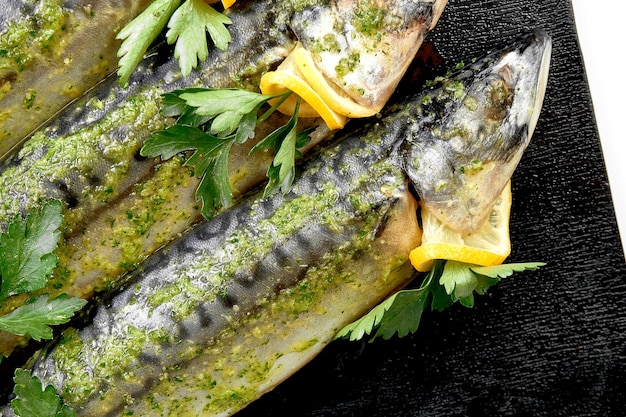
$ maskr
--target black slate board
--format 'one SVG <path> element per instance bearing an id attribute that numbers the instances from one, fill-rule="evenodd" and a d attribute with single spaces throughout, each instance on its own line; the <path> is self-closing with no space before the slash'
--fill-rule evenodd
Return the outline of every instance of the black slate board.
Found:
<path id="1" fill-rule="evenodd" d="M 542 27 L 553 37 L 552 67 L 543 112 L 531 144 L 513 178 L 514 199 L 511 229 L 513 251 L 509 261 L 544 261 L 549 264 L 539 271 L 527 272 L 501 282 L 472 309 L 457 306 L 443 313 L 425 313 L 419 331 L 411 337 L 372 343 L 333 342 L 316 359 L 275 390 L 239 413 L 236 417 L 291 416 L 613 416 L 626 414 L 626 268 L 576 32 L 573 13 L 569 0 L 451 0 L 437 28 L 429 37 L 449 64 L 468 60 L 525 30 Z"/>

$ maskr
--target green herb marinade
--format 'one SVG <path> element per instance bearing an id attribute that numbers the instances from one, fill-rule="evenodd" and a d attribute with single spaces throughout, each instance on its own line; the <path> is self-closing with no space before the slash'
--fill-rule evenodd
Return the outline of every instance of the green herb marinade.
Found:
<path id="1" fill-rule="evenodd" d="M 237 232 L 230 237 L 224 250 L 232 256 L 225 269 L 216 268 L 221 251 L 200 255 L 192 268 L 184 268 L 177 283 L 157 289 L 149 298 L 146 306 L 149 310 L 167 302 L 179 320 L 196 308 L 198 302 L 220 297 L 220 288 L 239 270 L 262 257 L 297 230 L 313 220 L 342 235 L 356 227 L 339 247 L 324 254 L 316 265 L 304 266 L 308 272 L 295 286 L 283 290 L 275 297 L 261 297 L 254 312 L 234 321 L 207 345 L 190 340 L 185 341 L 173 363 L 190 364 L 179 367 L 169 367 L 161 373 L 151 394 L 141 398 L 128 398 L 128 412 L 145 407 L 156 412 L 176 409 L 180 416 L 193 415 L 199 410 L 187 410 L 189 401 L 193 402 L 196 395 L 208 400 L 202 412 L 218 413 L 239 407 L 256 398 L 269 378 L 284 366 L 284 355 L 308 355 L 330 340 L 309 337 L 285 342 L 278 353 L 265 352 L 262 348 L 273 340 L 279 340 L 284 329 L 299 325 L 310 316 L 325 316 L 328 297 L 340 297 L 344 291 L 360 290 L 362 283 L 361 274 L 368 271 L 357 261 L 365 254 L 385 276 L 406 262 L 406 256 L 388 259 L 372 248 L 373 237 L 384 214 L 370 203 L 363 202 L 363 178 L 354 178 L 351 195 L 346 197 L 352 204 L 348 210 L 337 204 L 338 190 L 330 184 L 323 186 L 317 195 L 304 194 L 285 203 L 269 218 L 260 221 L 253 234 Z M 53 354 L 62 371 L 72 375 L 64 389 L 64 400 L 77 404 L 92 396 L 93 389 L 101 389 L 92 381 L 101 376 L 104 380 L 116 374 L 122 380 L 132 381 L 133 374 L 118 370 L 126 364 L 137 364 L 140 353 L 158 354 L 163 343 L 179 343 L 167 338 L 168 330 L 155 325 L 150 332 L 127 325 L 98 342 L 99 374 L 86 382 L 81 361 L 89 359 L 76 356 L 82 342 L 69 332 L 65 343 Z M 375 172 L 388 178 L 381 190 L 385 195 L 404 182 L 394 165 L 384 162 L 372 166 Z M 108 393 L 102 391 L 101 401 L 105 406 Z M 256 209 L 253 204 L 252 215 Z"/>
<path id="2" fill-rule="evenodd" d="M 3 73 L 12 71 L 21 72 L 30 64 L 34 56 L 53 56 L 55 45 L 60 40 L 59 33 L 65 31 L 67 15 L 63 8 L 63 0 L 47 0 L 40 3 L 33 14 L 15 22 L 11 22 L 6 30 L 0 35 L 0 81 Z M 0 84 L 0 98 L 2 98 L 2 88 Z"/>
<path id="3" fill-rule="evenodd" d="M 6 223 L 7 219 L 20 211 L 21 206 L 34 207 L 48 199 L 46 192 L 41 186 L 40 181 L 52 182 L 76 176 L 83 180 L 97 173 L 96 169 L 102 158 L 116 162 L 111 170 L 107 171 L 100 185 L 86 189 L 83 196 L 83 202 L 66 220 L 69 226 L 81 220 L 83 215 L 81 210 L 115 198 L 118 194 L 117 186 L 127 173 L 134 155 L 143 143 L 143 138 L 138 135 L 125 135 L 122 141 L 116 139 L 110 133 L 125 126 L 137 131 L 152 131 L 163 127 L 165 119 L 159 115 L 160 96 L 158 91 L 147 90 L 143 95 L 139 95 L 128 101 L 118 109 L 109 113 L 98 123 L 82 129 L 75 133 L 56 137 L 47 136 L 45 131 L 38 131 L 20 150 L 19 157 L 25 159 L 32 158 L 32 164 L 23 164 L 6 169 L 0 177 L 0 223 Z M 19 189 L 23 196 L 19 202 L 10 196 Z M 42 152 L 46 153 L 38 157 L 32 157 Z"/>

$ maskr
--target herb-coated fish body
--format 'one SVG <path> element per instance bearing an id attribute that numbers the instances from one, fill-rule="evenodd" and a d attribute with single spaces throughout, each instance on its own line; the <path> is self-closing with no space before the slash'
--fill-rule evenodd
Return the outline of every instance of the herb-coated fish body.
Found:
<path id="1" fill-rule="evenodd" d="M 491 55 L 438 82 L 423 96 L 415 95 L 386 109 L 382 116 L 365 122 L 305 163 L 290 192 L 267 199 L 253 196 L 192 230 L 171 245 L 151 257 L 109 304 L 100 306 L 91 325 L 79 329 L 67 329 L 57 343 L 41 353 L 33 364 L 33 373 L 57 388 L 63 397 L 82 416 L 144 415 L 149 416 L 230 416 L 290 375 L 321 350 L 345 324 L 349 323 L 413 277 L 414 271 L 407 261 L 410 249 L 420 242 L 416 202 L 409 189 L 415 167 L 420 167 L 419 153 L 412 154 L 409 149 L 429 142 L 440 123 L 427 117 L 429 105 L 473 116 L 472 120 L 480 124 L 488 107 L 477 106 L 471 114 L 454 105 L 459 99 L 449 82 L 461 82 L 477 94 L 478 101 L 491 90 L 485 88 L 507 68 L 512 95 L 523 94 L 521 88 L 544 89 L 536 75 L 547 62 L 542 51 L 550 49 L 549 37 L 539 32 L 521 38 L 515 45 Z M 516 118 L 529 110 L 515 104 L 515 96 L 499 109 Z M 513 63 L 532 54 L 525 67 Z M 486 152 L 481 141 L 475 155 Z M 501 137 L 506 143 L 517 138 Z M 440 116 L 453 116 L 441 110 Z"/>
<path id="2" fill-rule="evenodd" d="M 290 19 L 303 11 L 299 2 L 284 1 L 238 2 L 226 12 L 233 23 L 228 26 L 232 39 L 226 51 L 211 50 L 209 56 L 199 69 L 186 78 L 181 76 L 176 61 L 170 57 L 172 48 L 164 46 L 150 55 L 130 79 L 128 88 L 119 87 L 113 77 L 70 106 L 43 129 L 38 130 L 0 169 L 0 228 L 16 213 L 27 211 L 55 197 L 64 201 L 64 233 L 58 249 L 59 264 L 46 290 L 54 294 L 63 293 L 88 298 L 96 292 L 115 286 L 121 275 L 134 267 L 155 250 L 175 238 L 200 218 L 200 211 L 194 195 L 198 180 L 190 169 L 183 166 L 183 157 L 164 162 L 139 156 L 139 149 L 153 131 L 162 129 L 170 121 L 160 113 L 162 93 L 186 87 L 229 87 L 258 88 L 258 77 L 283 59 L 296 44 L 296 39 L 290 29 Z M 248 156 L 249 145 L 234 147 L 229 159 L 230 178 L 236 197 L 264 179 L 271 155 L 261 152 Z M 0 353 L 9 354 L 20 338 L 0 332 Z M 16 296 L 0 307 L 1 314 L 24 302 L 26 296 Z M 327 138 L 331 134 L 322 125 L 314 133 L 313 143 Z M 334 2 L 318 2 L 329 6 Z"/>
<path id="3" fill-rule="evenodd" d="M 9 159 L 0 168 L 0 227 L 4 228 L 16 213 L 24 213 L 51 199 L 61 199 L 64 203 L 64 233 L 58 249 L 59 264 L 46 290 L 56 294 L 63 292 L 86 298 L 108 286 L 124 272 L 140 262 L 145 256 L 172 239 L 200 217 L 194 195 L 196 182 L 190 169 L 182 167 L 183 159 L 179 158 L 162 163 L 153 158 L 147 159 L 139 156 L 139 149 L 152 132 L 164 128 L 167 118 L 160 113 L 161 94 L 167 91 L 193 86 L 229 87 L 240 86 L 250 77 L 257 77 L 270 66 L 282 59 L 295 42 L 274 11 L 275 2 L 244 2 L 230 12 L 232 40 L 227 51 L 212 50 L 203 67 L 183 78 L 168 48 L 149 56 L 131 78 L 127 88 L 120 87 L 114 77 L 69 107 L 44 128 L 39 130 Z M 248 150 L 242 148 L 233 152 L 232 181 L 236 192 L 247 186 L 263 178 L 270 155 L 259 153 L 246 164 L 240 164 Z M 0 331 L 0 353 L 8 355 L 21 339 Z M 24 296 L 16 296 L 3 303 L 1 310 L 6 312 L 26 301 Z"/>
<path id="4" fill-rule="evenodd" d="M 116 33 L 149 4 L 148 0 L 83 1 L 51 0 L 27 1 L 3 0 L 0 4 L 0 159 L 32 132 L 68 104 L 115 70 L 118 62 L 116 54 L 120 44 L 115 38 Z"/>

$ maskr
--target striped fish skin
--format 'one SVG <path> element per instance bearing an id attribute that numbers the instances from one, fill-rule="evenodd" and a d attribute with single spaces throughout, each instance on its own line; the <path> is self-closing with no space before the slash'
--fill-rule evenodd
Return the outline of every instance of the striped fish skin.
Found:
<path id="1" fill-rule="evenodd" d="M 0 57 L 0 160 L 31 133 L 67 105 L 117 69 L 117 51 L 120 45 L 114 34 L 152 2 L 145 0 L 83 1 L 69 0 L 2 0 L 0 4 Z"/>
<path id="2" fill-rule="evenodd" d="M 24 213 L 52 198 L 64 200 L 64 234 L 57 251 L 60 260 L 48 287 L 44 291 L 55 295 L 63 292 L 85 298 L 118 285 L 119 280 L 150 254 L 173 239 L 202 218 L 194 194 L 199 181 L 187 167 L 182 167 L 183 158 L 164 162 L 138 157 L 139 149 L 152 131 L 163 128 L 168 120 L 159 114 L 161 93 L 190 86 L 258 88 L 260 74 L 278 64 L 297 43 L 288 25 L 298 2 L 284 1 L 240 1 L 227 11 L 233 23 L 228 27 L 233 39 L 226 52 L 212 51 L 201 69 L 184 78 L 180 76 L 177 63 L 170 58 L 171 48 L 158 49 L 131 78 L 127 89 L 117 86 L 117 80 L 111 78 L 69 107 L 43 129 L 38 130 L 19 150 L 0 167 L 0 229 L 16 212 Z M 272 155 L 260 152 L 247 156 L 252 143 L 236 147 L 229 158 L 230 177 L 236 198 L 263 180 Z M 0 354 L 9 355 L 18 344 L 26 344 L 27 340 L 0 331 Z M 326 140 L 333 135 L 319 120 L 300 121 L 316 127 L 312 143 Z M 28 299 L 23 295 L 14 297 L 0 307 L 0 314 L 6 313 Z M 263 138 L 263 132 L 259 131 L 256 138 Z M 271 120 L 264 129 L 273 126 Z"/>
<path id="3" fill-rule="evenodd" d="M 112 416 L 132 414 L 146 416 L 228 416 L 244 407 L 296 371 L 330 342 L 338 330 L 410 280 L 415 273 L 408 261 L 408 253 L 421 239 L 407 168 L 416 165 L 406 147 L 415 146 L 432 135 L 433 121 L 424 116 L 424 96 L 415 95 L 385 109 L 381 117 L 362 122 L 332 145 L 306 161 L 289 194 L 263 199 L 255 195 L 201 225 L 150 258 L 133 277 L 128 286 L 105 305 L 100 306 L 91 325 L 79 329 L 67 329 L 58 343 L 45 350 L 33 362 L 33 372 L 45 382 L 54 385 L 79 416 Z M 426 93 L 435 104 L 454 113 L 461 111 L 452 104 L 458 100 L 448 86 L 450 80 L 462 81 L 478 90 L 492 81 L 483 74 L 491 72 L 512 56 L 506 51 L 478 61 L 437 84 L 438 88 Z M 514 48 L 549 48 L 549 40 L 541 32 L 523 38 Z M 532 70 L 517 74 L 515 87 L 526 85 Z M 515 106 L 507 108 L 512 115 L 521 109 Z M 484 113 L 476 111 L 473 117 L 482 118 Z"/>
<path id="4" fill-rule="evenodd" d="M 116 79 L 112 78 L 69 107 L 43 129 L 38 131 L 9 159 L 0 168 L 0 229 L 17 213 L 24 213 L 50 199 L 61 199 L 64 203 L 64 233 L 58 248 L 59 263 L 45 291 L 55 295 L 63 292 L 85 298 L 113 286 L 123 273 L 142 261 L 146 256 L 173 239 L 202 217 L 194 195 L 198 180 L 179 158 L 164 162 L 139 157 L 139 149 L 151 132 L 163 128 L 168 120 L 159 113 L 162 92 L 193 86 L 229 87 L 242 86 L 284 58 L 295 42 L 274 10 L 276 2 L 244 2 L 230 12 L 232 41 L 226 52 L 212 51 L 202 68 L 183 79 L 168 47 L 148 57 L 130 79 L 128 88 L 119 87 Z M 230 158 L 231 178 L 235 194 L 240 194 L 263 179 L 271 156 L 259 152 L 251 158 L 245 157 L 252 143 L 234 149 Z M 27 343 L 26 339 L 0 331 L 0 354 L 9 355 L 18 344 Z M 27 300 L 27 296 L 19 295 L 2 304 L 0 313 L 6 313 Z M 327 136 L 328 130 L 320 127 L 319 140 Z"/>

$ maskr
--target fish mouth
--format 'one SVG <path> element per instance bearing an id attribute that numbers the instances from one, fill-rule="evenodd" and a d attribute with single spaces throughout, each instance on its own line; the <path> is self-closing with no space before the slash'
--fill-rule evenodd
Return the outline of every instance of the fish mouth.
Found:
<path id="1" fill-rule="evenodd" d="M 552 41 L 545 31 L 538 30 L 536 36 L 543 41 L 542 46 L 543 51 L 539 66 L 537 86 L 536 85 L 534 107 L 533 107 L 528 129 L 528 133 L 529 139 L 533 134 L 537 124 L 545 96 L 551 59 Z"/>
<path id="2" fill-rule="evenodd" d="M 542 29 L 537 29 L 520 39 L 519 46 L 502 57 L 500 65 L 495 68 L 494 72 L 498 73 L 509 87 L 515 90 L 515 95 L 508 114 L 515 119 L 517 127 L 527 129 L 526 143 L 532 137 L 538 121 L 545 95 L 551 59 L 552 42 L 550 36 Z"/>

